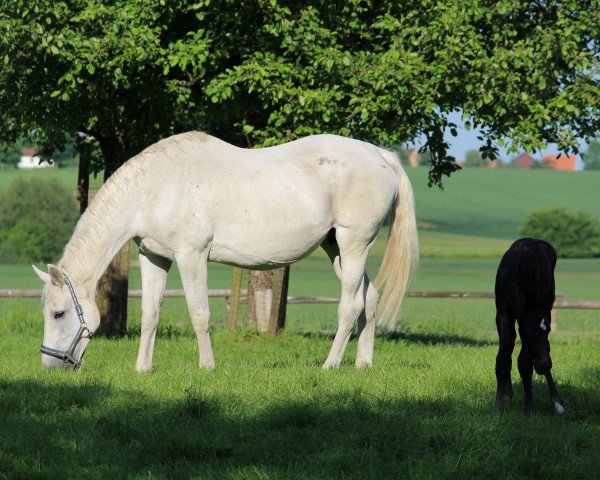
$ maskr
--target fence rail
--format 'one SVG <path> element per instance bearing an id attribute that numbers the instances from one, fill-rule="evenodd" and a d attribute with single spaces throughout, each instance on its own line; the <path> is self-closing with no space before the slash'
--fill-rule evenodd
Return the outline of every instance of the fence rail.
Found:
<path id="1" fill-rule="evenodd" d="M 489 292 L 465 291 L 410 291 L 406 296 L 414 298 L 468 298 L 491 299 L 495 297 L 493 293 Z M 600 309 L 600 301 L 578 300 L 565 300 L 562 296 L 558 296 L 554 305 L 554 309 Z M 288 304 L 316 304 L 339 303 L 339 297 L 332 296 L 287 296 Z M 40 298 L 42 291 L 41 289 L 5 289 L 0 291 L 0 298 Z M 215 298 L 227 298 L 231 297 L 232 293 L 230 289 L 208 289 L 208 296 Z M 184 297 L 184 292 L 181 288 L 172 290 L 165 290 L 164 297 Z M 142 290 L 129 290 L 128 296 L 134 298 L 139 298 L 142 294 Z M 245 302 L 247 297 L 247 290 L 244 289 L 240 291 L 240 302 Z"/>

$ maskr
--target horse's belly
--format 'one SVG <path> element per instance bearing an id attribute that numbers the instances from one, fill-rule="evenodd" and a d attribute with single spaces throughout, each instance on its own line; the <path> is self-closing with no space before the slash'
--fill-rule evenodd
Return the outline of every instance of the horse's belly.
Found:
<path id="1" fill-rule="evenodd" d="M 278 228 L 271 226 L 237 233 L 233 231 L 216 233 L 210 247 L 209 260 L 248 268 L 267 269 L 291 264 L 305 257 L 318 247 L 323 240 L 329 228 L 325 226 L 313 226 L 304 229 Z"/>

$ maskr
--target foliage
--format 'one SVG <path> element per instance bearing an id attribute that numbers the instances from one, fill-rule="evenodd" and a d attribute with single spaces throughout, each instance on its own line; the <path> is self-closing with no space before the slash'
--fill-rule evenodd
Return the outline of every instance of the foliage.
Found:
<path id="1" fill-rule="evenodd" d="M 0 5 L 0 139 L 14 138 L 26 132 L 35 132 L 50 152 L 64 141 L 63 132 L 84 132 L 98 140 L 107 172 L 113 171 L 124 159 L 161 137 L 186 129 L 203 129 L 242 146 L 270 145 L 313 133 L 327 132 L 348 135 L 389 146 L 424 136 L 432 157 L 430 183 L 438 183 L 457 166 L 448 154 L 443 132 L 455 133 L 455 126 L 447 121 L 447 113 L 462 110 L 467 127 L 481 127 L 486 143 L 481 151 L 484 158 L 497 154 L 496 141 L 508 137 L 510 151 L 539 150 L 548 142 L 557 142 L 562 149 L 577 150 L 577 138 L 595 134 L 600 126 L 598 94 L 599 7 L 596 0 L 558 2 L 507 0 L 495 2 L 434 0 L 399 2 L 295 2 L 272 0 L 239 3 L 228 0 L 149 2 L 121 0 L 110 2 L 68 2 L 49 0 L 17 0 Z"/>
<path id="2" fill-rule="evenodd" d="M 543 208 L 534 211 L 530 214 L 520 228 L 520 233 L 525 236 L 543 239 L 551 243 L 555 248 L 559 257 L 566 258 L 587 258 L 600 256 L 600 223 L 587 214 L 583 213 L 571 213 L 562 208 Z"/>
<path id="3" fill-rule="evenodd" d="M 23 143 L 21 141 L 17 141 L 15 144 L 7 145 L 1 145 L 0 152 L 0 166 L 6 167 L 10 167 L 15 168 L 19 162 L 21 157 L 21 148 L 23 147 Z"/>
<path id="4" fill-rule="evenodd" d="M 45 181 L 38 179 L 24 180 L 18 179 L 5 191 L 0 191 L 0 263 L 25 262 L 45 262 L 56 260 L 60 254 L 72 231 L 78 215 L 78 208 L 72 193 L 55 180 Z"/>
<path id="5" fill-rule="evenodd" d="M 465 155 L 464 165 L 468 167 L 476 167 L 485 166 L 487 163 L 482 157 L 481 153 L 477 150 L 468 150 Z"/>
<path id="6" fill-rule="evenodd" d="M 582 156 L 584 162 L 585 170 L 600 170 L 600 141 L 594 140 L 589 143 L 587 151 Z"/>

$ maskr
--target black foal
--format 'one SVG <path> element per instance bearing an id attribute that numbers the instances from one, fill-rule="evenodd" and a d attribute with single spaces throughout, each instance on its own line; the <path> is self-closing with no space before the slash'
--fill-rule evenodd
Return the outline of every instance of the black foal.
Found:
<path id="1" fill-rule="evenodd" d="M 518 368 L 523 384 L 525 396 L 525 411 L 530 414 L 533 410 L 532 380 L 533 370 L 547 378 L 551 401 L 557 413 L 564 413 L 564 406 L 556 388 L 551 372 L 552 365 L 549 340 L 551 312 L 555 297 L 555 287 L 554 272 L 557 257 L 554 248 L 545 241 L 528 238 L 523 238 L 514 242 L 503 256 L 498 268 L 495 287 L 496 307 L 496 322 L 499 338 L 499 349 L 496 360 L 497 393 L 496 398 L 496 408 L 502 413 L 504 409 L 504 395 L 513 396 L 511 380 L 511 358 L 516 338 L 515 319 L 518 324 L 522 346 L 518 359 Z"/>

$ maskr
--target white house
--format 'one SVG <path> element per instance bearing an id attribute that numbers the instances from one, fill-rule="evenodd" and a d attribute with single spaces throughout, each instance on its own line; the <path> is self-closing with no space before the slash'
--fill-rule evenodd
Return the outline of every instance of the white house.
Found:
<path id="1" fill-rule="evenodd" d="M 22 169 L 41 168 L 54 167 L 54 164 L 50 164 L 45 161 L 40 162 L 40 157 L 36 155 L 37 151 L 31 148 L 23 148 L 21 152 L 22 156 L 18 164 L 17 163 L 18 168 Z"/>

